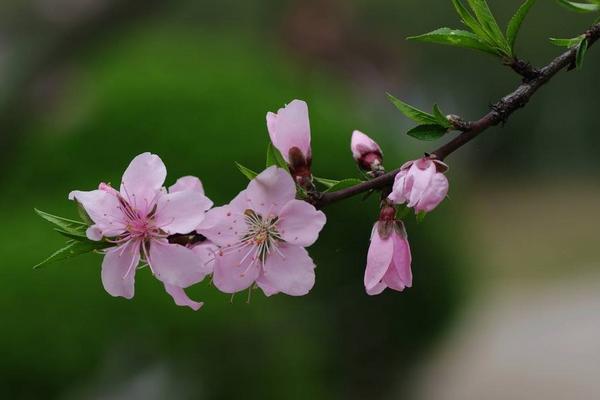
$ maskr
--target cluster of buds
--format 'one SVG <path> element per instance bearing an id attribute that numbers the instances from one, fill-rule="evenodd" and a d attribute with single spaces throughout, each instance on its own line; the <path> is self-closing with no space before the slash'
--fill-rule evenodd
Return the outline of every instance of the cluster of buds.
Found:
<path id="1" fill-rule="evenodd" d="M 276 113 L 267 112 L 266 121 L 272 145 L 279 151 L 287 166 L 282 161 L 253 176 L 247 187 L 227 204 L 216 207 L 206 195 L 200 179 L 190 176 L 182 177 L 167 189 L 164 185 L 168 170 L 157 155 L 145 152 L 134 158 L 124 173 L 118 190 L 103 182 L 95 191 L 72 191 L 68 198 L 78 203 L 87 215 L 86 240 L 102 243 L 104 257 L 101 274 L 102 282 L 107 292 L 114 296 L 133 298 L 136 271 L 146 265 L 177 304 L 197 310 L 203 304 L 189 298 L 184 290 L 209 276 L 217 289 L 226 294 L 259 288 L 268 296 L 280 293 L 296 296 L 308 294 L 315 282 L 315 265 L 305 248 L 315 243 L 326 222 L 326 215 L 308 201 L 297 198 L 297 188 L 314 190 L 311 168 L 311 137 L 307 103 L 295 99 Z M 444 198 L 448 190 L 448 182 L 444 174 L 448 167 L 439 161 L 426 157 L 405 164 L 395 178 L 394 187 L 383 189 L 379 218 L 373 226 L 364 279 L 365 291 L 370 295 L 380 294 L 385 288 L 401 291 L 412 286 L 411 254 L 404 223 L 396 217 L 398 205 L 403 204 L 419 213 L 432 211 Z M 360 169 L 371 179 L 384 174 L 382 149 L 375 141 L 360 131 L 353 131 L 350 147 L 353 157 Z"/>

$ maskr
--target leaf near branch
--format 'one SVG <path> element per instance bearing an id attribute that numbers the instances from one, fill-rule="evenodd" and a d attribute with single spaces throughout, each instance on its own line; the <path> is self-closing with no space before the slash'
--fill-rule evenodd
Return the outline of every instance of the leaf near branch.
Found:
<path id="1" fill-rule="evenodd" d="M 412 129 L 407 132 L 408 135 L 420 140 L 425 141 L 431 141 L 436 140 L 440 138 L 449 131 L 448 129 L 442 126 L 438 125 L 430 125 L 426 124 L 424 125 L 420 125 Z"/>
<path id="2" fill-rule="evenodd" d="M 481 51 L 496 56 L 502 54 L 497 49 L 489 45 L 483 41 L 475 34 L 467 31 L 448 28 L 444 27 L 421 35 L 408 37 L 407 40 L 416 40 L 420 41 L 447 45 Z"/>
<path id="3" fill-rule="evenodd" d="M 559 4 L 572 11 L 582 13 L 588 13 L 593 12 L 600 11 L 600 3 L 596 2 L 580 3 L 582 2 L 575 2 L 567 0 L 556 0 Z"/>
<path id="4" fill-rule="evenodd" d="M 507 40 L 512 51 L 514 51 L 514 46 L 519 32 L 523 22 L 525 18 L 534 4 L 535 4 L 536 0 L 526 0 L 519 8 L 509 22 L 506 33 Z"/>

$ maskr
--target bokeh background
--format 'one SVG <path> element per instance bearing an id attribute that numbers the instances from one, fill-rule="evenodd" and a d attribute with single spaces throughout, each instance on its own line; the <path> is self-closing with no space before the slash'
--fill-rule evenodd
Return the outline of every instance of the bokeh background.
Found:
<path id="1" fill-rule="evenodd" d="M 203 283 L 192 289 L 192 296 L 207 302 L 201 312 L 177 307 L 147 271 L 138 275 L 133 301 L 107 296 L 100 283 L 100 255 L 90 254 L 34 271 L 31 267 L 64 243 L 33 211 L 34 206 L 59 215 L 77 215 L 66 194 L 73 189 L 92 189 L 101 180 L 116 183 L 132 157 L 147 150 L 159 154 L 168 166 L 168 183 L 188 173 L 202 178 L 208 194 L 218 205 L 227 202 L 247 183 L 232 164 L 234 160 L 257 170 L 263 165 L 267 138 L 265 114 L 298 97 L 310 105 L 315 175 L 334 178 L 358 176 L 348 149 L 351 130 L 362 129 L 381 143 L 390 169 L 432 148 L 403 134 L 412 125 L 386 101 L 385 91 L 426 109 L 437 101 L 444 111 L 473 119 L 486 112 L 488 105 L 517 86 L 518 78 L 493 58 L 461 50 L 404 41 L 404 37 L 444 26 L 460 26 L 449 0 L 220 0 L 145 1 L 125 0 L 3 0 L 0 4 L 0 312 L 0 397 L 7 399 L 529 399 L 595 398 L 600 391 L 600 258 L 598 250 L 600 183 L 598 103 L 600 52 L 590 51 L 583 70 L 560 75 L 502 128 L 495 128 L 450 158 L 451 197 L 421 224 L 409 220 L 407 227 L 413 251 L 414 287 L 402 293 L 388 292 L 373 298 L 363 293 L 362 278 L 370 230 L 377 213 L 375 199 L 354 199 L 328 208 L 328 224 L 311 253 L 317 264 L 317 284 L 308 297 L 294 298 L 281 295 L 267 299 L 257 290 L 248 305 L 244 294 L 231 299 Z M 591 23 L 591 17 L 568 13 L 550 0 L 537 3 L 523 28 L 517 53 L 539 65 L 560 52 L 546 38 L 575 36 Z M 520 3 L 516 0 L 489 2 L 503 25 Z"/>

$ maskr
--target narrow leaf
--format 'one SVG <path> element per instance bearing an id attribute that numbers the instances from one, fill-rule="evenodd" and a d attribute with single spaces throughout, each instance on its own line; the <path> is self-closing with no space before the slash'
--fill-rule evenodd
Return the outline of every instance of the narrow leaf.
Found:
<path id="1" fill-rule="evenodd" d="M 452 0 L 453 4 L 463 23 L 473 31 L 473 33 L 477 35 L 479 39 L 489 44 L 491 39 L 474 16 L 471 13 L 464 5 L 461 0 Z"/>
<path id="2" fill-rule="evenodd" d="M 336 184 L 327 189 L 326 192 L 331 192 L 340 190 L 348 188 L 354 186 L 363 182 L 362 180 L 354 178 L 350 178 L 348 179 L 344 179 L 340 181 Z"/>
<path id="3" fill-rule="evenodd" d="M 444 127 L 448 129 L 453 128 L 453 126 L 447 118 L 442 112 L 437 104 L 434 104 L 433 111 L 437 124 Z"/>
<path id="4" fill-rule="evenodd" d="M 580 45 L 585 38 L 584 34 L 575 38 L 562 39 L 556 38 L 550 38 L 550 42 L 555 45 L 561 47 L 565 47 L 572 48 Z"/>
<path id="5" fill-rule="evenodd" d="M 388 97 L 393 104 L 406 116 L 414 121 L 418 123 L 431 124 L 436 124 L 437 122 L 435 116 L 420 110 L 398 99 L 392 95 L 388 93 Z"/>
<path id="6" fill-rule="evenodd" d="M 235 162 L 235 164 L 239 171 L 249 180 L 251 180 L 255 178 L 258 174 L 252 170 L 244 166 L 237 162 Z"/>
<path id="7" fill-rule="evenodd" d="M 328 188 L 330 188 L 339 183 L 341 181 L 337 180 L 329 179 L 325 178 L 321 178 L 313 176 L 313 179 L 319 183 L 327 187 Z"/>
<path id="8" fill-rule="evenodd" d="M 112 246 L 112 244 L 105 242 L 97 242 L 87 241 L 83 242 L 79 241 L 69 241 L 66 246 L 58 250 L 44 260 L 33 267 L 35 270 L 47 264 L 64 260 L 75 257 L 79 255 L 106 248 Z"/>
<path id="9" fill-rule="evenodd" d="M 420 140 L 425 141 L 431 141 L 436 140 L 442 137 L 448 131 L 445 127 L 438 125 L 433 125 L 428 124 L 424 125 L 420 125 L 412 129 L 407 132 L 408 135 Z"/>
<path id="10" fill-rule="evenodd" d="M 286 162 L 279 151 L 279 150 L 274 147 L 270 141 L 267 148 L 266 167 L 271 167 L 269 166 L 275 165 L 281 168 L 288 169 L 287 163 Z"/>
<path id="11" fill-rule="evenodd" d="M 526 0 L 519 8 L 509 22 L 507 29 L 506 36 L 511 50 L 514 50 L 514 46 L 520 29 L 525 18 L 532 7 L 535 4 L 536 0 Z"/>
<path id="12" fill-rule="evenodd" d="M 485 0 L 467 0 L 473 10 L 478 21 L 483 28 L 490 36 L 494 43 L 508 55 L 511 55 L 510 47 L 505 37 L 487 3 Z"/>
<path id="13" fill-rule="evenodd" d="M 566 0 L 557 0 L 559 4 L 572 11 L 583 13 L 595 12 L 600 10 L 600 4 L 583 3 L 570 1 Z"/>
<path id="14" fill-rule="evenodd" d="M 494 55 L 499 55 L 499 52 L 484 42 L 475 34 L 467 31 L 448 28 L 444 27 L 421 35 L 408 37 L 407 39 L 453 46 L 482 51 Z"/>
<path id="15" fill-rule="evenodd" d="M 581 69 L 583 65 L 584 60 L 588 47 L 588 40 L 583 40 L 577 49 L 576 58 L 576 67 L 577 69 Z"/>
<path id="16" fill-rule="evenodd" d="M 49 222 L 57 227 L 61 230 L 68 232 L 74 233 L 78 233 L 83 231 L 87 228 L 87 224 L 81 221 L 74 220 L 65 218 L 47 213 L 37 209 L 33 209 L 40 217 Z"/>

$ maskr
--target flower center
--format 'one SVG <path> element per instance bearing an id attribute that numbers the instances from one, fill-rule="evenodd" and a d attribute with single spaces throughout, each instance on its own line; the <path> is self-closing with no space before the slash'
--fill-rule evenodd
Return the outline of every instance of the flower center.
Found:
<path id="1" fill-rule="evenodd" d="M 242 243 L 249 243 L 256 248 L 256 258 L 262 261 L 263 265 L 268 254 L 273 250 L 277 251 L 277 247 L 283 240 L 277 228 L 278 216 L 270 216 L 264 217 L 252 210 L 247 208 L 244 213 L 246 223 L 248 227 L 248 231 L 242 238 Z"/>

